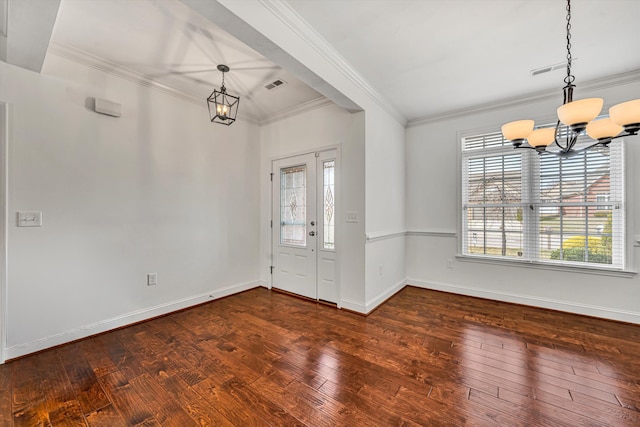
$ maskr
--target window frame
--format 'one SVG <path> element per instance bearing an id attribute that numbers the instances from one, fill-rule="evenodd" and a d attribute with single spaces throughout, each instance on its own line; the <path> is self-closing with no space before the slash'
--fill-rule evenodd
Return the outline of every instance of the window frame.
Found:
<path id="1" fill-rule="evenodd" d="M 631 256 L 634 244 L 630 241 L 627 231 L 633 218 L 629 217 L 628 188 L 629 170 L 626 166 L 625 158 L 626 148 L 622 138 L 611 144 L 621 144 L 619 177 L 622 181 L 620 195 L 622 202 L 621 212 L 623 220 L 619 229 L 621 241 L 618 256 L 622 256 L 622 265 L 556 261 L 539 258 L 539 244 L 527 246 L 523 243 L 523 247 L 537 248 L 534 253 L 522 258 L 497 255 L 473 254 L 465 253 L 465 246 L 468 242 L 466 233 L 464 217 L 467 213 L 464 196 L 466 190 L 464 186 L 466 181 L 463 176 L 466 160 L 474 155 L 465 151 L 465 138 L 495 134 L 498 127 L 493 127 L 486 130 L 457 132 L 456 136 L 458 141 L 457 160 L 457 231 L 457 249 L 456 260 L 467 262 L 516 266 L 525 266 L 531 268 L 605 275 L 623 277 L 633 277 L 637 272 L 632 270 L 633 257 Z M 515 152 L 521 152 L 522 164 L 522 178 L 523 186 L 528 182 L 539 187 L 540 181 L 539 163 L 528 159 L 533 156 L 538 156 L 535 150 L 524 149 L 516 150 L 507 141 L 504 145 L 481 149 L 474 151 L 487 157 L 500 154 L 504 155 Z M 541 235 L 539 227 L 540 209 L 544 208 L 543 204 L 527 198 L 540 194 L 538 190 L 523 192 L 521 204 L 534 207 L 536 213 L 524 216 L 530 220 L 523 221 L 522 234 L 524 239 L 539 241 Z M 608 196 L 611 201 L 611 188 Z"/>

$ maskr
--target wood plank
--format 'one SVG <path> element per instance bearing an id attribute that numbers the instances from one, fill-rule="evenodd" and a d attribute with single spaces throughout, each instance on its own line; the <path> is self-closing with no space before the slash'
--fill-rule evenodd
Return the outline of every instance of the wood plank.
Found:
<path id="1" fill-rule="evenodd" d="M 12 397 L 11 388 L 0 391 L 0 426 L 10 426 L 13 424 L 12 407 Z"/>
<path id="2" fill-rule="evenodd" d="M 86 359 L 85 354 L 79 344 L 74 343 L 68 346 L 60 347 L 59 353 L 65 372 L 70 382 L 75 395 L 79 402 L 82 414 L 87 414 L 111 404 L 98 381 L 93 368 Z"/>
<path id="3" fill-rule="evenodd" d="M 139 425 L 142 423 L 150 423 L 153 425 L 158 423 L 154 417 L 152 412 L 138 393 L 133 388 L 125 376 L 119 372 L 120 371 L 108 374 L 100 378 L 100 381 L 113 406 L 123 418 L 127 425 Z"/>
<path id="4" fill-rule="evenodd" d="M 218 411 L 214 408 L 201 396 L 197 393 L 185 382 L 177 376 L 173 376 L 166 379 L 163 385 L 164 389 L 180 404 L 183 409 L 198 425 L 207 426 L 213 426 L 230 427 L 234 425 L 228 420 Z"/>
<path id="5" fill-rule="evenodd" d="M 67 401 L 60 405 L 57 405 L 56 409 L 49 413 L 49 420 L 52 425 L 62 425 L 71 427 L 73 426 L 82 427 L 86 427 L 87 425 L 80 403 L 77 401 Z"/>
<path id="6" fill-rule="evenodd" d="M 246 407 L 244 402 L 238 400 L 223 387 L 223 384 L 216 384 L 208 378 L 193 386 L 193 389 L 224 417 L 227 420 L 234 425 L 248 425 L 265 426 L 270 424 L 259 418 L 252 410 L 252 408 Z"/>
<path id="7" fill-rule="evenodd" d="M 196 425 L 195 421 L 190 417 L 187 414 L 177 402 L 173 399 L 169 393 L 153 380 L 149 374 L 143 374 L 131 380 L 130 383 L 133 389 L 140 397 L 147 407 L 152 411 L 154 419 L 164 426 L 186 427 L 192 425 Z"/>
<path id="8" fill-rule="evenodd" d="M 123 427 L 127 425 L 124 419 L 114 407 L 110 404 L 102 408 L 96 410 L 90 413 L 85 416 L 87 423 L 90 427 Z"/>

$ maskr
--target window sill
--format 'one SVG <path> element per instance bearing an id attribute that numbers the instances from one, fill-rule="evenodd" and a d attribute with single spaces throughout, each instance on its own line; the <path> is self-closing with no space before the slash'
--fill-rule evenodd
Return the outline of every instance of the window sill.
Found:
<path id="1" fill-rule="evenodd" d="M 490 264 L 514 267 L 521 267 L 545 270 L 550 270 L 566 272 L 584 274 L 594 274 L 608 276 L 630 278 L 636 277 L 638 271 L 601 268 L 590 266 L 582 266 L 560 265 L 551 264 L 531 261 L 527 261 L 476 256 L 462 255 L 456 255 L 457 260 L 463 262 L 469 262 L 485 264 Z"/>

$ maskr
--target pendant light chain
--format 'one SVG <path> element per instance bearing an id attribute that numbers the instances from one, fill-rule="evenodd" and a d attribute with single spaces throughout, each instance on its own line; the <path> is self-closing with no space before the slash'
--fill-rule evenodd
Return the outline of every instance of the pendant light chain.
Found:
<path id="1" fill-rule="evenodd" d="M 566 22 L 567 20 L 566 29 L 567 53 L 567 76 L 563 81 L 568 85 L 572 85 L 576 77 L 571 74 L 572 59 L 571 48 L 571 9 L 570 0 L 568 0 L 566 8 L 567 12 Z"/>

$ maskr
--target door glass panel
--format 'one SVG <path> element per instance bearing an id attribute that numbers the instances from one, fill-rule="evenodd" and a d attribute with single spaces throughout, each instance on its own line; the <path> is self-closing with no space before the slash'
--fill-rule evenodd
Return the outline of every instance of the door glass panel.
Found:
<path id="1" fill-rule="evenodd" d="M 281 169 L 280 172 L 281 177 L 280 196 L 280 243 L 289 245 L 302 246 L 306 246 L 306 165 L 300 165 Z"/>
<path id="2" fill-rule="evenodd" d="M 335 168 L 335 160 L 323 161 L 323 221 L 324 225 L 323 236 L 323 249 L 335 249 L 334 237 L 335 231 L 335 188 L 334 184 Z"/>

